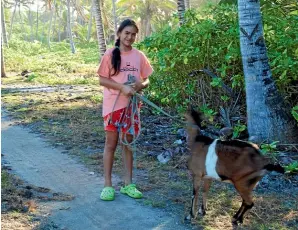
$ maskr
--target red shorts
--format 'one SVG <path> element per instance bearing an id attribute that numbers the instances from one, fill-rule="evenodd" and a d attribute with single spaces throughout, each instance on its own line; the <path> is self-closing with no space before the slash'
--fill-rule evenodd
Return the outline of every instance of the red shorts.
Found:
<path id="1" fill-rule="evenodd" d="M 123 109 L 118 110 L 105 116 L 104 117 L 104 130 L 107 131 L 111 131 L 120 132 L 133 135 L 137 135 L 139 133 L 140 125 L 140 120 L 138 114 L 140 113 L 135 113 L 133 121 L 133 125 L 130 123 L 132 123 L 131 114 L 131 110 L 129 109 L 127 110 L 127 114 L 125 113 L 126 109 L 127 108 L 123 108 Z M 137 111 L 140 112 L 140 106 Z"/>

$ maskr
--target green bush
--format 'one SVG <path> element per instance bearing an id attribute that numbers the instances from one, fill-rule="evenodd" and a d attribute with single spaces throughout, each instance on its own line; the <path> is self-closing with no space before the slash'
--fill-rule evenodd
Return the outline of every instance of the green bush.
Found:
<path id="1" fill-rule="evenodd" d="M 155 71 L 151 78 L 151 83 L 149 95 L 151 99 L 162 105 L 176 108 L 183 112 L 190 102 L 198 107 L 208 103 L 216 112 L 220 106 L 230 104 L 233 100 L 222 87 L 222 83 L 230 87 L 236 92 L 240 92 L 239 101 L 243 109 L 245 105 L 244 78 L 243 74 L 239 42 L 238 19 L 237 6 L 221 4 L 196 11 L 188 11 L 185 15 L 185 24 L 180 27 L 168 27 L 159 32 L 154 34 L 138 44 L 138 48 L 145 51 L 152 61 Z M 298 69 L 298 33 L 297 12 L 283 12 L 285 6 L 283 1 L 278 1 L 274 4 L 267 0 L 262 2 L 262 8 L 264 31 L 269 59 L 274 79 L 280 91 L 288 102 L 294 107 L 298 97 L 292 86 L 297 83 Z M 191 71 L 205 68 L 217 75 L 217 79 L 203 74 L 193 77 L 188 75 Z"/>

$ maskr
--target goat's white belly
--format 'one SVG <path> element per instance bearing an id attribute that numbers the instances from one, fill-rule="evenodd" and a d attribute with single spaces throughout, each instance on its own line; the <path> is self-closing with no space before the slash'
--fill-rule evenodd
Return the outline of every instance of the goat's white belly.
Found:
<path id="1" fill-rule="evenodd" d="M 209 146 L 207 154 L 205 163 L 206 171 L 207 174 L 206 177 L 210 177 L 215 179 L 220 180 L 220 178 L 216 170 L 216 166 L 218 159 L 218 157 L 215 150 L 217 141 L 217 139 L 216 138 L 210 146 Z"/>

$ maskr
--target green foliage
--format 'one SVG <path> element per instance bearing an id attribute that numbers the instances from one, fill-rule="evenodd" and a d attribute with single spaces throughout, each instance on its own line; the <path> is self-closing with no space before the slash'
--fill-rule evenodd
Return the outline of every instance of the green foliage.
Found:
<path id="1" fill-rule="evenodd" d="M 289 164 L 290 165 L 285 166 L 285 169 L 287 173 L 298 173 L 298 161 L 295 161 Z"/>
<path id="2" fill-rule="evenodd" d="M 25 80 L 28 82 L 32 82 L 36 77 L 37 79 L 38 75 L 34 73 L 30 73 L 32 74 L 29 74 L 27 79 Z"/>
<path id="3" fill-rule="evenodd" d="M 204 105 L 200 107 L 200 110 L 204 115 L 208 121 L 213 122 L 214 118 L 214 116 L 218 113 L 216 112 L 212 109 L 207 106 L 209 105 Z"/>
<path id="4" fill-rule="evenodd" d="M 274 142 L 267 144 L 261 144 L 261 148 L 260 146 L 261 151 L 264 156 L 268 156 L 274 160 L 275 161 L 277 161 L 278 154 L 277 150 L 277 146 L 276 144 L 280 141 L 274 141 Z"/>
<path id="5" fill-rule="evenodd" d="M 291 112 L 296 121 L 298 122 L 298 105 L 293 107 Z"/>
<path id="6" fill-rule="evenodd" d="M 266 143 L 262 144 L 261 145 L 261 151 L 264 155 L 268 155 L 269 153 L 273 154 L 277 152 L 277 143 L 280 141 L 274 141 L 274 142 L 267 144 Z"/>
<path id="7" fill-rule="evenodd" d="M 93 103 L 97 104 L 102 102 L 102 96 L 100 95 L 92 95 L 90 99 Z"/>
<path id="8" fill-rule="evenodd" d="M 211 84 L 210 82 L 211 86 L 216 87 L 221 87 L 222 81 L 222 79 L 220 78 L 213 78 Z"/>
<path id="9" fill-rule="evenodd" d="M 244 81 L 239 43 L 238 18 L 237 6 L 233 5 L 220 4 L 222 5 L 212 6 L 196 11 L 192 10 L 186 12 L 185 17 L 185 24 L 180 27 L 168 26 L 138 44 L 138 48 L 145 51 L 151 60 L 155 71 L 151 77 L 150 94 L 150 98 L 160 104 L 177 108 L 180 111 L 184 111 L 189 103 L 199 106 L 206 104 L 212 105 L 213 109 L 222 106 L 223 101 L 226 102 L 225 93 L 221 83 L 229 86 L 236 91 L 241 91 L 244 96 Z M 262 13 L 264 26 L 264 30 L 269 59 L 274 79 L 279 89 L 292 106 L 296 97 L 290 87 L 297 81 L 298 71 L 298 58 L 297 33 L 298 29 L 297 16 L 293 13 L 285 15 L 283 1 L 278 1 L 274 4 L 267 0 L 262 2 Z M 210 79 L 212 78 L 203 74 L 193 77 L 189 77 L 189 73 L 193 70 L 196 70 L 206 68 L 219 77 Z M 245 104 L 245 97 L 240 97 L 240 103 Z M 207 87 L 211 84 L 212 88 Z"/>
<path id="10" fill-rule="evenodd" d="M 239 137 L 241 133 L 241 132 L 245 131 L 247 127 L 246 126 L 246 125 L 241 124 L 239 120 L 238 122 L 233 128 L 233 134 L 232 138 L 234 139 Z"/>
<path id="11" fill-rule="evenodd" d="M 158 101 L 163 100 L 162 104 L 179 107 L 187 107 L 190 102 L 197 101 L 200 94 L 197 84 L 197 77 L 189 77 L 188 73 L 195 69 L 209 68 L 214 72 L 218 72 L 219 78 L 207 79 L 206 83 L 210 84 L 216 88 L 220 88 L 221 82 L 230 81 L 230 74 L 241 70 L 240 53 L 238 38 L 237 23 L 237 16 L 236 7 L 230 6 L 213 7 L 197 12 L 191 10 L 186 12 L 185 24 L 179 28 L 175 28 L 167 27 L 159 33 L 155 33 L 150 37 L 146 38 L 138 47 L 146 51 L 154 64 L 155 73 L 151 78 L 151 90 L 155 90 L 154 99 Z M 223 91 L 220 89 L 214 89 L 214 92 Z"/>

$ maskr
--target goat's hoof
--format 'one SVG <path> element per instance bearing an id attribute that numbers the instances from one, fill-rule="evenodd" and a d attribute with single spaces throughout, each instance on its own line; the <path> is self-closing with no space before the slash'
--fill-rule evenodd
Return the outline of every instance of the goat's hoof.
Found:
<path id="1" fill-rule="evenodd" d="M 188 224 L 195 224 L 196 222 L 197 216 L 193 217 L 189 214 L 189 215 L 184 218 L 184 222 Z"/>
<path id="2" fill-rule="evenodd" d="M 233 226 L 238 226 L 238 224 L 242 224 L 243 223 L 243 219 L 237 219 L 233 218 L 232 223 Z"/>
<path id="3" fill-rule="evenodd" d="M 190 221 L 191 220 L 191 216 L 190 215 L 186 215 L 188 216 L 185 216 L 184 220 L 186 221 Z"/>
<path id="4" fill-rule="evenodd" d="M 185 215 L 184 221 L 187 223 L 191 223 L 192 218 L 190 214 L 186 216 Z"/>
<path id="5" fill-rule="evenodd" d="M 202 215 L 200 216 L 205 216 L 206 215 L 206 211 L 205 210 L 200 208 L 198 212 L 198 214 Z"/>
<path id="6" fill-rule="evenodd" d="M 238 220 L 234 218 L 232 220 L 232 225 L 234 226 L 238 226 Z"/>

